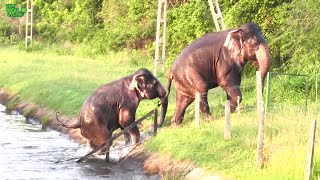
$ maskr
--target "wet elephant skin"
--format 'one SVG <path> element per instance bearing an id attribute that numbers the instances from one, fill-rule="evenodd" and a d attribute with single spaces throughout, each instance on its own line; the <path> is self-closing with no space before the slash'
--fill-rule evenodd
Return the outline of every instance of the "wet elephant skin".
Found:
<path id="1" fill-rule="evenodd" d="M 81 109 L 78 122 L 75 124 L 67 125 L 63 123 L 57 118 L 57 119 L 64 127 L 71 128 L 80 128 L 82 134 L 87 140 L 88 144 L 92 149 L 102 144 L 106 143 L 105 150 L 109 150 L 111 143 L 107 143 L 106 144 L 107 139 L 111 138 L 113 131 L 119 128 L 123 129 L 135 121 L 135 115 L 140 101 L 144 99 L 149 99 L 160 98 L 162 103 L 162 109 L 159 127 L 163 124 L 167 109 L 168 104 L 168 100 L 165 89 L 161 84 L 158 79 L 156 79 L 148 69 L 141 69 L 133 74 L 104 85 L 99 88 L 90 96 L 85 101 Z M 130 141 L 130 136 L 133 143 L 139 143 L 140 133 L 138 127 L 136 126 L 129 130 L 129 133 L 125 134 L 127 141 Z M 109 161 L 109 154 L 107 151 L 106 156 L 106 160 Z"/>

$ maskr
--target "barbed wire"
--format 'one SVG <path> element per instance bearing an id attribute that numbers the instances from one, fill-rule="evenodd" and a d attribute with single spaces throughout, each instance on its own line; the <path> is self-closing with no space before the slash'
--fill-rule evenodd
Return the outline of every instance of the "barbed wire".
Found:
<path id="1" fill-rule="evenodd" d="M 271 125 L 269 124 L 271 123 L 267 123 L 266 127 L 269 128 L 275 129 L 284 134 L 290 134 L 295 136 L 299 136 L 305 138 L 307 139 L 305 140 L 307 140 L 309 136 L 308 137 L 308 132 L 307 130 L 306 134 L 294 132 L 285 130 L 286 129 L 282 129 L 278 127 Z"/>

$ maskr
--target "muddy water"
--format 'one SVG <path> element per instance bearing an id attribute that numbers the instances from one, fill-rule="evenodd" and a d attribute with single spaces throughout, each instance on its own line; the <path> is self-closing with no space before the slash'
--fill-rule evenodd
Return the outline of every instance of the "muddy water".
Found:
<path id="1" fill-rule="evenodd" d="M 96 156 L 82 163 L 77 163 L 71 158 L 82 157 L 87 151 L 84 145 L 80 145 L 72 141 L 64 135 L 58 132 L 50 130 L 43 130 L 40 124 L 35 121 L 27 120 L 22 116 L 18 114 L 6 114 L 4 106 L 0 105 L 0 179 L 133 179 L 159 179 L 158 176 L 149 177 L 144 174 L 140 166 L 138 166 L 138 162 L 126 162 L 119 165 L 106 163 L 103 157 Z M 127 152 L 122 151 L 118 152 L 114 151 L 111 155 L 115 161 Z"/>

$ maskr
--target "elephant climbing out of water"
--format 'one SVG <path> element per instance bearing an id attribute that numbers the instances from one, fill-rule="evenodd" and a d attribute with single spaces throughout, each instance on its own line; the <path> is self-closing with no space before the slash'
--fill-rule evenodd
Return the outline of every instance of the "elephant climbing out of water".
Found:
<path id="1" fill-rule="evenodd" d="M 226 91 L 227 97 L 230 102 L 233 109 L 237 106 L 237 97 L 241 97 L 240 85 L 242 72 L 247 61 L 257 66 L 261 73 L 262 85 L 270 65 L 270 54 L 268 46 L 264 38 L 258 25 L 251 23 L 246 23 L 239 28 L 218 32 L 208 33 L 193 42 L 184 49 L 177 58 L 171 67 L 168 74 L 168 92 L 170 92 L 171 83 L 173 79 L 176 90 L 176 107 L 175 112 L 171 121 L 171 125 L 181 125 L 186 109 L 194 100 L 196 94 L 200 94 L 200 109 L 202 113 L 210 115 L 207 97 L 208 90 L 220 86 Z"/>
<path id="2" fill-rule="evenodd" d="M 76 124 L 68 125 L 62 123 L 57 116 L 57 121 L 63 126 L 67 128 L 80 128 L 82 136 L 86 137 L 89 147 L 94 148 L 105 143 L 106 157 L 106 161 L 109 161 L 109 149 L 112 143 L 106 143 L 106 142 L 112 135 L 113 131 L 119 128 L 123 129 L 131 124 L 135 121 L 135 114 L 140 101 L 144 99 L 149 99 L 160 98 L 162 103 L 162 109 L 159 126 L 162 126 L 166 114 L 168 103 L 168 98 L 166 95 L 166 91 L 159 81 L 159 80 L 155 78 L 149 70 L 145 69 L 141 69 L 133 74 L 107 84 L 102 86 L 86 99 L 81 109 L 78 122 Z M 129 130 L 129 134 L 127 133 L 126 138 L 130 138 L 130 134 L 133 143 L 139 143 L 140 133 L 138 127 L 136 126 Z"/>

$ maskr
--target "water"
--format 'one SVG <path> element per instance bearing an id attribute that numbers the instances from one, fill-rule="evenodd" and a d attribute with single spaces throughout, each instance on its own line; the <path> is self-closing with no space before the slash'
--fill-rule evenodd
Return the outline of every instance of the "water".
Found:
<path id="1" fill-rule="evenodd" d="M 106 163 L 104 157 L 94 157 L 82 163 L 76 163 L 74 158 L 83 156 L 87 151 L 84 145 L 80 145 L 70 140 L 67 136 L 55 131 L 49 130 L 43 130 L 40 124 L 35 121 L 27 120 L 22 116 L 16 113 L 9 115 L 5 113 L 5 107 L 0 104 L 0 179 L 86 179 L 145 179 L 158 179 L 158 176 L 149 177 L 144 174 L 138 162 L 132 161 L 124 163 L 120 165 Z M 110 156 L 115 156 L 112 152 Z"/>

